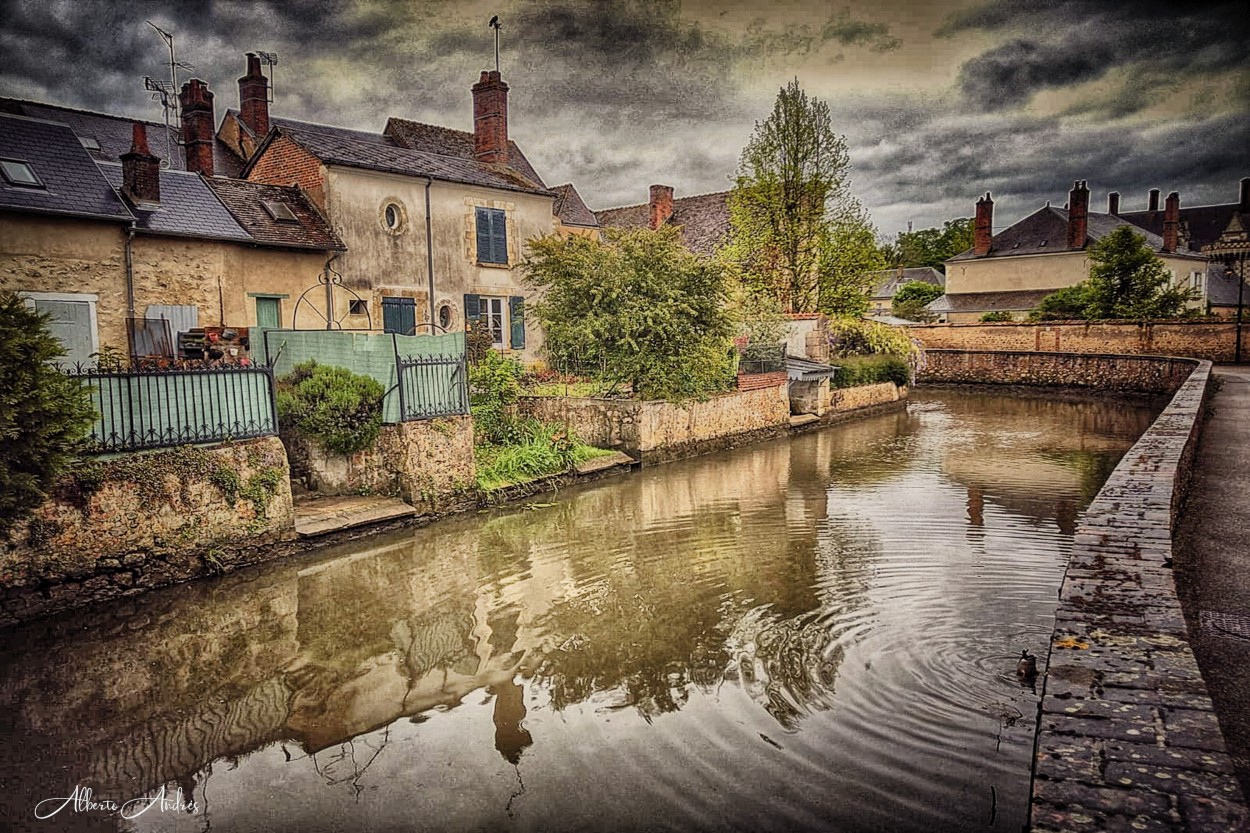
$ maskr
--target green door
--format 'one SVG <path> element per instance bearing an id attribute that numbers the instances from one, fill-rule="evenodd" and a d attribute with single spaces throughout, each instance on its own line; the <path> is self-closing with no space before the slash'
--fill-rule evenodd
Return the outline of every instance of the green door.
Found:
<path id="1" fill-rule="evenodd" d="M 280 328 L 280 299 L 272 297 L 257 297 L 256 302 L 256 312 L 257 328 Z"/>

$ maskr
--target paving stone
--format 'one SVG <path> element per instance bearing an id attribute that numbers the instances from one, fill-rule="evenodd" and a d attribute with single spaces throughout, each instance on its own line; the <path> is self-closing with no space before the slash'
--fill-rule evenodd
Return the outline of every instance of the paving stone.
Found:
<path id="1" fill-rule="evenodd" d="M 1163 715 L 1163 719 L 1168 745 L 1220 752 L 1225 751 L 1224 739 L 1214 712 L 1182 709 L 1167 709 Z"/>
<path id="2" fill-rule="evenodd" d="M 1034 785 L 1034 795 L 1043 802 L 1059 808 L 1080 808 L 1092 814 L 1166 817 L 1171 809 L 1171 799 L 1166 795 L 1144 790 L 1134 790 L 1089 786 L 1070 781 L 1051 781 L 1038 779 Z"/>
<path id="3" fill-rule="evenodd" d="M 1204 750 L 1185 748 L 1166 748 L 1135 743 L 1128 743 L 1112 740 L 1106 740 L 1101 747 L 1101 755 L 1109 762 L 1125 763 L 1162 768 L 1181 769 L 1190 769 L 1206 772 L 1229 774 L 1234 772 L 1231 760 L 1225 755 L 1211 753 Z"/>
<path id="4" fill-rule="evenodd" d="M 1084 718 L 1047 714 L 1042 717 L 1041 724 L 1043 731 L 1092 738 L 1116 739 L 1129 742 L 1156 743 L 1157 733 L 1154 726 L 1126 721 L 1104 719 Z M 1048 748 L 1043 744 L 1038 748 Z"/>
<path id="5" fill-rule="evenodd" d="M 1180 814 L 1185 823 L 1184 829 L 1192 833 L 1230 833 L 1245 829 L 1245 825 L 1250 824 L 1250 817 L 1244 804 L 1236 802 L 1196 795 L 1180 795 L 1179 800 Z"/>
<path id="6" fill-rule="evenodd" d="M 1138 703 L 1090 698 L 1058 698 L 1048 695 L 1043 699 L 1042 708 L 1043 713 L 1085 718 L 1113 719 L 1145 724 L 1154 724 L 1157 712 L 1155 708 Z"/>
<path id="7" fill-rule="evenodd" d="M 1236 801 L 1240 799 L 1240 789 L 1234 777 L 1218 773 L 1207 773 L 1189 769 L 1175 769 L 1114 761 L 1108 763 L 1104 771 L 1104 779 L 1107 784 L 1128 788 L 1142 787 L 1152 791 L 1177 795 L 1203 796 L 1213 799 Z"/>

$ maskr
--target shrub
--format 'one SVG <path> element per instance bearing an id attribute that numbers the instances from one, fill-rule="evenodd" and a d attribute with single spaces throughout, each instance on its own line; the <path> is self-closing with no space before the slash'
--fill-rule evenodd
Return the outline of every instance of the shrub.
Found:
<path id="1" fill-rule="evenodd" d="M 831 351 L 833 355 L 839 357 L 866 355 L 878 353 L 906 359 L 914 358 L 920 352 L 905 330 L 880 323 L 853 318 L 836 318 L 829 321 Z"/>
<path id="2" fill-rule="evenodd" d="M 1061 289 L 1044 297 L 1036 308 L 1030 314 L 1031 320 L 1075 320 L 1085 318 L 1088 304 L 1088 292 L 1086 283 L 1082 282 L 1075 285 Z"/>
<path id="3" fill-rule="evenodd" d="M 1012 314 L 1006 311 L 999 310 L 985 313 L 980 317 L 980 322 L 988 323 L 1009 322 L 1013 320 Z"/>
<path id="4" fill-rule="evenodd" d="M 469 376 L 470 405 L 476 433 L 480 442 L 505 443 L 512 438 L 512 422 L 509 412 L 521 392 L 522 367 L 518 362 L 492 350 L 485 354 L 478 363 L 470 367 Z"/>
<path id="5" fill-rule="evenodd" d="M 488 491 L 508 485 L 566 472 L 587 459 L 612 453 L 583 444 L 576 436 L 559 425 L 543 423 L 533 419 L 524 419 L 512 424 L 513 439 L 506 445 L 480 445 L 475 448 L 478 487 Z"/>
<path id="6" fill-rule="evenodd" d="M 837 361 L 837 370 L 831 380 L 831 386 L 835 388 L 845 388 L 887 382 L 902 386 L 910 383 L 911 371 L 910 366 L 906 360 L 900 357 L 888 355 L 870 355 L 844 358 Z"/>
<path id="7" fill-rule="evenodd" d="M 293 372 L 279 380 L 276 402 L 281 430 L 299 434 L 315 441 L 328 451 L 343 454 L 350 454 L 367 448 L 375 443 L 380 433 L 382 422 L 381 404 L 384 391 L 381 384 L 372 378 L 356 374 L 344 368 L 322 365 L 309 361 L 296 366 Z"/>
<path id="8" fill-rule="evenodd" d="M 0 535 L 45 500 L 48 489 L 72 463 L 95 418 L 87 387 L 64 375 L 48 363 L 64 355 L 61 345 L 47 330 L 48 317 L 38 313 L 13 294 L 4 293 L 0 295 Z"/>

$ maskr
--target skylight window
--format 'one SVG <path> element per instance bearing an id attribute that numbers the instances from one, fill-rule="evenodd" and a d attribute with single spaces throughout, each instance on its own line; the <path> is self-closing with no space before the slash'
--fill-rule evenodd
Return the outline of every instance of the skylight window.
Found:
<path id="1" fill-rule="evenodd" d="M 98 140 L 92 136 L 79 136 L 78 139 L 84 148 L 93 151 L 101 151 L 101 146 Z"/>
<path id="2" fill-rule="evenodd" d="M 45 187 L 34 171 L 30 164 L 22 160 L 0 159 L 0 171 L 9 184 L 23 187 L 38 188 Z"/>
<path id="3" fill-rule="evenodd" d="M 262 205 L 268 214 L 277 222 L 299 224 L 299 219 L 292 211 L 288 204 L 278 201 L 262 201 Z"/>

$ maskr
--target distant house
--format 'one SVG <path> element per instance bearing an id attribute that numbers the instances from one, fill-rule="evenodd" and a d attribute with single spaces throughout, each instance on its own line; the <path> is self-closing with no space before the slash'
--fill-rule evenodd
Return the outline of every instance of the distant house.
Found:
<path id="1" fill-rule="evenodd" d="M 729 238 L 730 226 L 728 203 L 729 191 L 719 192 L 674 199 L 674 188 L 663 185 L 651 185 L 648 203 L 603 210 L 594 213 L 601 227 L 628 229 L 649 228 L 654 230 L 667 225 L 679 227 L 685 246 L 695 253 L 710 256 L 725 244 Z"/>
<path id="2" fill-rule="evenodd" d="M 1081 180 L 1070 190 L 1068 207 L 1061 209 L 1046 205 L 997 234 L 993 234 L 993 200 L 988 193 L 975 204 L 974 247 L 946 261 L 946 293 L 927 307 L 942 321 L 953 323 L 975 321 L 988 312 L 1006 312 L 1014 318 L 1023 318 L 1048 294 L 1089 278 L 1088 246 L 1120 227 L 1128 224 L 1145 236 L 1148 245 L 1157 253 L 1177 281 L 1205 293 L 1207 257 L 1179 246 L 1179 195 L 1168 196 L 1168 219 L 1162 236 L 1141 228 L 1118 215 L 1088 212 L 1089 190 Z M 1205 307 L 1205 294 L 1197 304 Z"/>
<path id="3" fill-rule="evenodd" d="M 290 325 L 293 297 L 303 285 L 315 284 L 327 258 L 344 247 L 309 200 L 296 188 L 270 190 L 246 184 L 226 203 L 213 187 L 216 181 L 196 172 L 161 169 L 161 161 L 150 149 L 146 123 L 132 123 L 130 150 L 118 154 L 119 162 L 105 161 L 116 149 L 111 132 L 98 153 L 89 149 L 77 131 L 116 121 L 107 117 L 76 120 L 77 128 L 64 123 L 0 114 L 0 149 L 4 176 L 0 186 L 0 288 L 16 292 L 53 318 L 53 328 L 72 362 L 86 362 L 103 347 L 141 355 L 174 353 L 179 333 L 206 326 L 239 327 Z M 282 220 L 260 221 L 254 215 L 269 210 L 280 213 Z"/>
<path id="4" fill-rule="evenodd" d="M 900 267 L 895 269 L 882 270 L 871 273 L 873 283 L 868 314 L 872 316 L 892 316 L 892 299 L 899 288 L 911 282 L 921 282 L 944 288 L 946 277 L 937 269 L 930 267 Z"/>
<path id="5" fill-rule="evenodd" d="M 554 207 L 555 214 L 558 220 L 559 230 L 562 234 L 574 234 L 588 236 L 596 240 L 600 239 L 600 227 L 596 216 L 587 206 L 573 184 L 569 183 L 552 187 L 551 190 L 557 195 Z"/>
<path id="6" fill-rule="evenodd" d="M 381 134 L 269 117 L 257 125 L 247 126 L 248 108 L 227 117 L 259 135 L 260 126 L 269 125 L 242 173 L 248 181 L 302 187 L 317 204 L 348 248 L 334 266 L 346 284 L 367 298 L 374 325 L 398 333 L 460 330 L 469 321 L 478 321 L 492 334 L 495 347 L 533 361 L 541 344 L 541 330 L 524 319 L 524 301 L 530 293 L 519 272 L 525 240 L 560 230 L 555 203 L 561 197 L 568 205 L 568 224 L 592 228 L 586 216 L 575 211 L 569 193 L 549 190 L 515 142 L 508 139 L 507 85 L 497 71 L 484 72 L 472 89 L 474 130 L 470 133 L 392 117 Z M 365 326 L 365 316 L 356 316 L 349 326 Z"/>

